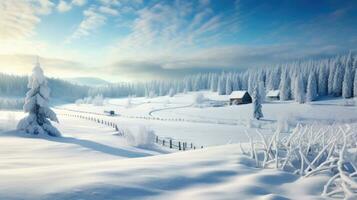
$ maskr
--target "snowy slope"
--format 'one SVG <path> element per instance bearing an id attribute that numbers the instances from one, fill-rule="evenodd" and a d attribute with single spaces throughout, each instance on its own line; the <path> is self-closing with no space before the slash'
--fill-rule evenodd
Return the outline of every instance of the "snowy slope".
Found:
<path id="1" fill-rule="evenodd" d="M 326 177 L 315 177 L 308 180 L 299 179 L 294 175 L 279 171 L 258 169 L 254 167 L 254 161 L 240 154 L 237 145 L 228 145 L 193 151 L 159 155 L 157 151 L 134 148 L 127 145 L 120 138 L 116 139 L 111 130 L 78 120 L 73 123 L 71 118 L 62 118 L 63 125 L 58 126 L 66 138 L 35 138 L 14 132 L 0 133 L 0 159 L 0 199 L 118 199 L 242 199 L 282 199 L 286 198 L 297 199 L 316 199 L 320 193 Z"/>
<path id="2" fill-rule="evenodd" d="M 251 105 L 211 107 L 193 105 L 194 93 L 176 95 L 174 98 L 166 97 L 159 97 L 151 99 L 133 97 L 131 106 L 126 105 L 127 99 L 114 99 L 102 107 L 86 105 L 65 105 L 55 110 L 59 117 L 60 124 L 54 124 L 63 133 L 63 138 L 56 138 L 45 136 L 32 136 L 14 131 L 3 131 L 14 129 L 17 121 L 25 115 L 21 112 L 0 111 L 0 199 L 70 199 L 193 199 L 322 199 L 320 195 L 326 182 L 330 177 L 323 174 L 302 179 L 290 173 L 278 170 L 255 168 L 255 161 L 242 154 L 239 145 L 226 143 L 247 142 L 246 131 L 253 137 L 257 136 L 254 129 L 258 128 L 266 136 L 270 136 L 284 119 L 292 123 L 299 121 L 319 121 L 324 123 L 333 121 L 356 122 L 356 107 L 344 106 L 342 99 L 329 99 L 304 105 L 288 102 L 265 103 L 262 108 L 266 118 L 261 122 L 250 121 Z M 150 126 L 156 134 L 205 145 L 204 149 L 182 152 L 172 152 L 155 145 L 143 148 L 136 147 L 119 135 L 111 128 L 91 121 L 63 115 L 78 113 L 114 122 L 121 128 L 135 132 L 139 126 Z M 204 96 L 212 101 L 223 101 L 225 97 L 206 92 Z M 115 109 L 120 115 L 112 117 L 103 115 L 104 110 Z M 185 119 L 185 121 L 176 121 L 168 120 L 176 117 Z M 77 112 L 65 110 L 62 108 L 77 110 Z M 145 119 L 135 117 L 151 117 Z M 98 114 L 82 113 L 90 112 Z"/>

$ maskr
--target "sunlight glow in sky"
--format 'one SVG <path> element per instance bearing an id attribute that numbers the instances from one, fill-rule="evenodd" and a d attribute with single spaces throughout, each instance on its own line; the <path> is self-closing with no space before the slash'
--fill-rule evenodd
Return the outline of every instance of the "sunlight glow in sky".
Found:
<path id="1" fill-rule="evenodd" d="M 39 55 L 46 74 L 53 77 L 74 77 L 89 76 L 103 78 L 113 82 L 178 77 L 188 73 L 217 71 L 235 69 L 237 70 L 295 59 L 333 55 L 351 50 L 355 52 L 357 41 L 357 1 L 325 0 L 310 1 L 306 0 L 295 1 L 273 0 L 269 1 L 247 0 L 126 0 L 0 0 L 0 72 L 16 74 L 28 74 L 33 66 L 36 55 Z"/>

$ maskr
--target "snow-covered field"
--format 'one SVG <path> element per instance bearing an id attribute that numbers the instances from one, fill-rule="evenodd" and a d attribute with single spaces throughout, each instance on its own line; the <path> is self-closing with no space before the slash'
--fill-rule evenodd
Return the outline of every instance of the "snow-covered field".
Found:
<path id="1" fill-rule="evenodd" d="M 325 174 L 304 178 L 282 170 L 257 168 L 254 159 L 242 154 L 238 142 L 247 143 L 248 139 L 246 132 L 257 140 L 256 128 L 268 138 L 277 128 L 288 135 L 290 130 L 299 122 L 310 123 L 317 121 L 325 125 L 338 122 L 352 124 L 357 123 L 357 107 L 345 106 L 342 99 L 327 99 L 308 104 L 297 104 L 293 102 L 272 102 L 263 104 L 264 119 L 259 122 L 251 120 L 252 105 L 222 106 L 227 97 L 204 91 L 205 101 L 197 105 L 194 101 L 196 93 L 179 94 L 174 97 L 133 98 L 129 104 L 127 99 L 112 99 L 103 106 L 81 105 L 70 104 L 61 106 L 55 109 L 61 123 L 56 126 L 64 136 L 57 138 L 46 136 L 31 136 L 14 130 L 17 121 L 25 115 L 21 112 L 0 111 L 0 193 L 0 199 L 184 199 L 323 199 L 320 195 L 326 182 L 331 176 Z M 136 134 L 140 131 L 140 127 L 150 127 L 158 136 L 169 137 L 202 145 L 203 149 L 181 152 L 172 151 L 154 144 L 148 145 L 135 145 L 125 137 L 118 135 L 114 129 L 94 122 L 64 115 L 79 112 L 84 115 L 93 116 L 116 123 L 121 129 L 130 131 L 135 139 L 140 140 Z M 111 117 L 104 115 L 104 111 L 113 110 L 119 115 Z"/>
<path id="2" fill-rule="evenodd" d="M 186 94 L 178 94 L 174 97 L 158 97 L 150 99 L 146 98 L 132 98 L 130 105 L 126 98 L 120 99 L 111 99 L 108 103 L 103 106 L 94 106 L 90 104 L 82 104 L 78 106 L 74 104 L 65 105 L 60 107 L 61 108 L 100 114 L 104 118 L 117 122 L 122 127 L 129 127 L 141 125 L 148 126 L 155 130 L 157 135 L 165 137 L 172 137 L 180 140 L 192 142 L 204 146 L 221 145 L 229 143 L 247 142 L 248 138 L 244 135 L 246 130 L 255 137 L 257 136 L 254 129 L 258 127 L 263 132 L 269 135 L 277 128 L 282 129 L 286 129 L 294 127 L 299 122 L 305 122 L 319 121 L 324 123 L 341 122 L 357 122 L 357 107 L 345 106 L 343 99 L 328 99 L 314 102 L 310 104 L 300 104 L 293 102 L 268 102 L 263 105 L 263 112 L 265 117 L 259 123 L 252 119 L 252 105 L 225 106 L 215 107 L 211 105 L 223 105 L 228 98 L 228 96 L 210 92 L 201 92 L 207 100 L 199 105 L 195 104 L 194 100 L 197 93 L 194 92 Z M 113 110 L 119 115 L 114 117 L 103 116 L 105 111 Z"/>

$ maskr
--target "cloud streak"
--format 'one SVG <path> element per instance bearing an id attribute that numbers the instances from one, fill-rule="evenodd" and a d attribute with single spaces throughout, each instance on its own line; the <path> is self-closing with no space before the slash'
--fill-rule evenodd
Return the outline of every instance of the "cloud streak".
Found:
<path id="1" fill-rule="evenodd" d="M 237 31 L 239 22 L 237 15 L 229 16 L 225 16 L 221 13 L 215 13 L 209 6 L 209 1 L 204 1 L 199 4 L 188 1 L 176 1 L 171 3 L 163 2 L 159 2 L 148 7 L 141 9 L 136 12 L 137 16 L 132 25 L 132 30 L 130 34 L 123 38 L 112 48 L 114 57 L 117 58 L 120 54 L 122 59 L 127 59 L 131 57 L 148 58 L 155 56 L 169 56 L 197 48 L 199 46 L 211 46 L 220 43 L 221 31 L 228 26 L 237 28 L 233 31 Z M 230 12 L 236 13 L 235 7 Z"/>
<path id="2" fill-rule="evenodd" d="M 84 18 L 82 22 L 79 25 L 75 32 L 67 39 L 67 43 L 70 43 L 72 40 L 81 38 L 89 35 L 93 32 L 97 30 L 97 29 L 105 24 L 107 19 L 104 15 L 100 14 L 95 7 L 91 7 L 83 11 Z"/>
<path id="3" fill-rule="evenodd" d="M 39 15 L 49 14 L 52 11 L 53 3 L 47 0 L 32 1 L 10 0 L 2 0 L 0 3 L 0 40 L 8 40 L 10 39 L 14 40 L 18 39 L 27 38 L 35 34 L 35 27 L 40 21 Z"/>
<path id="4" fill-rule="evenodd" d="M 242 70 L 254 67 L 265 67 L 273 65 L 277 65 L 282 63 L 300 59 L 328 57 L 341 53 L 346 53 L 346 50 L 342 47 L 331 45 L 322 46 L 316 45 L 284 44 L 286 45 L 248 45 L 250 46 L 238 45 L 215 47 L 206 49 L 193 53 L 188 53 L 170 57 L 157 57 L 143 60 L 133 59 L 121 60 L 107 67 L 105 72 L 118 76 L 125 74 L 125 77 L 135 80 L 148 79 L 153 79 L 178 78 L 188 74 L 203 72 L 217 72 L 233 70 Z"/>

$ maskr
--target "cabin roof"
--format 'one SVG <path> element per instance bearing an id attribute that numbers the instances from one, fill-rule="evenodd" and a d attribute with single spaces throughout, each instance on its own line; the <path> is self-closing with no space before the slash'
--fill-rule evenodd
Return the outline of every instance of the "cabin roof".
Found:
<path id="1" fill-rule="evenodd" d="M 232 99 L 239 99 L 243 98 L 246 93 L 249 93 L 247 91 L 243 90 L 239 91 L 234 91 L 230 94 L 229 98 Z"/>
<path id="2" fill-rule="evenodd" d="M 280 93 L 280 90 L 270 90 L 267 94 L 266 96 L 269 97 L 279 97 Z"/>

